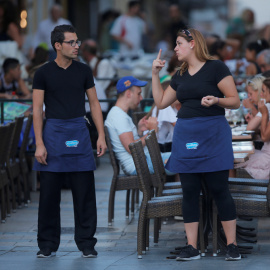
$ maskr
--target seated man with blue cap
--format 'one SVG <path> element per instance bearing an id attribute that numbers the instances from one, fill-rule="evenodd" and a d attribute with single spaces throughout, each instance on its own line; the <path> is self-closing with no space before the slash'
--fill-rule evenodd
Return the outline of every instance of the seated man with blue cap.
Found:
<path id="1" fill-rule="evenodd" d="M 141 87 L 145 86 L 148 82 L 139 80 L 131 76 L 127 76 L 122 78 L 118 81 L 116 86 L 117 90 L 117 101 L 114 107 L 112 107 L 108 114 L 104 125 L 107 126 L 114 152 L 120 164 L 120 166 L 124 173 L 128 175 L 137 175 L 134 163 L 128 147 L 130 143 L 141 140 L 143 145 L 150 173 L 154 173 L 152 162 L 146 146 L 145 145 L 145 139 L 147 134 L 143 136 L 143 132 L 154 129 L 157 133 L 158 122 L 156 117 L 143 118 L 139 121 L 137 129 L 127 111 L 136 109 L 142 99 L 142 92 Z M 169 157 L 171 153 L 167 152 L 168 153 L 162 153 L 163 162 L 165 163 Z"/>

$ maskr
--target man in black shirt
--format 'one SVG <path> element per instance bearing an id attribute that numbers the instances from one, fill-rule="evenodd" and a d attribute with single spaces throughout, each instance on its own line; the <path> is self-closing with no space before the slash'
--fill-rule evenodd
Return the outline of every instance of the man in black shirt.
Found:
<path id="1" fill-rule="evenodd" d="M 169 24 L 167 30 L 169 34 L 170 32 L 171 44 L 173 50 L 175 46 L 175 42 L 177 38 L 177 34 L 179 30 L 183 29 L 187 29 L 187 25 L 186 24 L 182 18 L 181 12 L 178 5 L 176 4 L 172 4 L 169 8 L 169 15 L 170 19 Z"/>
<path id="2" fill-rule="evenodd" d="M 97 241 L 94 237 L 97 222 L 94 177 L 93 172 L 96 168 L 88 130 L 84 117 L 85 113 L 85 92 L 88 97 L 93 119 L 98 131 L 97 150 L 98 157 L 102 156 L 106 150 L 102 113 L 97 97 L 91 70 L 88 66 L 73 60 L 77 58 L 79 47 L 81 43 L 78 39 L 74 28 L 69 25 L 61 25 L 54 28 L 51 34 L 51 43 L 58 56 L 55 60 L 44 65 L 36 71 L 33 83 L 33 117 L 36 140 L 36 161 L 33 169 L 40 171 L 40 195 L 38 225 L 38 243 L 40 250 L 36 256 L 40 258 L 44 258 L 54 256 L 60 244 L 60 210 L 61 186 L 67 174 L 69 178 L 73 196 L 75 223 L 75 241 L 83 257 L 92 258 L 98 256 L 94 247 Z M 43 102 L 45 106 L 46 125 L 42 135 L 43 123 Z"/>

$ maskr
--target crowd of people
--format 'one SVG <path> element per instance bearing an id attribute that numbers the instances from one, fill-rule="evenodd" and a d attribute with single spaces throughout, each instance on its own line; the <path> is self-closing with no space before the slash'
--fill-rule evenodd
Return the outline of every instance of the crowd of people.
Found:
<path id="1" fill-rule="evenodd" d="M 178 5 L 169 6 L 171 20 L 163 48 L 175 51 L 167 65 L 160 48 L 152 67 L 152 92 L 154 103 L 147 115 L 140 120 L 136 127 L 128 112 L 137 109 L 142 99 L 142 88 L 148 84 L 132 76 L 117 77 L 117 70 L 112 59 L 102 57 L 101 50 L 116 48 L 122 58 L 129 57 L 131 62 L 138 59 L 144 37 L 149 32 L 149 24 L 141 17 L 140 1 L 129 1 L 127 8 L 127 13 L 123 15 L 112 12 L 106 13 L 102 33 L 99 46 L 98 40 L 88 39 L 81 42 L 71 22 L 62 18 L 62 8 L 58 3 L 52 6 L 49 18 L 41 22 L 33 43 L 33 56 L 24 69 L 27 80 L 22 78 L 21 63 L 15 58 L 9 57 L 4 60 L 0 80 L 0 99 L 33 99 L 33 113 L 36 147 L 34 170 L 40 171 L 40 197 L 38 227 L 38 244 L 40 251 L 36 254 L 40 258 L 54 256 L 60 244 L 60 189 L 63 180 L 67 174 L 70 180 L 75 210 L 75 241 L 83 257 L 91 258 L 98 256 L 95 248 L 96 212 L 94 178 L 95 163 L 92 149 L 96 149 L 98 158 L 106 152 L 104 125 L 107 126 L 114 151 L 124 173 L 128 175 L 136 175 L 136 170 L 128 145 L 138 140 L 142 141 L 150 173 L 155 173 L 145 142 L 148 132 L 153 129 L 156 131 L 162 159 L 168 175 L 176 174 L 180 176 L 183 192 L 183 215 L 188 245 L 182 249 L 177 260 L 201 259 L 197 246 L 197 236 L 199 220 L 199 199 L 203 178 L 216 203 L 227 242 L 226 260 L 241 260 L 236 240 L 236 209 L 228 185 L 229 170 L 234 169 L 234 160 L 231 141 L 231 130 L 225 116 L 225 109 L 237 109 L 240 105 L 240 100 L 233 76 L 249 76 L 246 82 L 246 90 L 248 98 L 242 101 L 242 105 L 248 112 L 245 116 L 248 130 L 257 131 L 265 145 L 246 162 L 236 166 L 245 169 L 253 178 L 270 179 L 270 123 L 270 46 L 266 36 L 246 42 L 245 37 L 250 31 L 251 12 L 246 12 L 241 20 L 235 20 L 229 23 L 227 40 L 215 35 L 204 35 L 196 29 L 187 27 L 187 23 L 182 17 Z M 0 1 L 0 41 L 13 40 L 21 49 L 22 39 L 14 19 L 10 17 L 10 1 Z M 112 96 L 112 88 L 117 99 L 113 108 L 107 103 L 99 103 L 97 99 L 105 99 Z M 90 128 L 84 117 L 86 114 L 88 120 L 95 125 L 96 129 Z M 236 25 L 243 28 L 243 32 L 235 33 Z M 43 132 L 44 104 L 46 124 Z M 167 68 L 164 77 L 158 74 Z M 109 41 L 112 47 L 106 47 Z M 85 98 L 90 102 L 85 105 Z"/>

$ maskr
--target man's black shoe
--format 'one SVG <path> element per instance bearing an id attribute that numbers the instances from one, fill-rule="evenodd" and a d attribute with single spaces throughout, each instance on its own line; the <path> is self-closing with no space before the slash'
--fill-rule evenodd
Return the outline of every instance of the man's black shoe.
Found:
<path id="1" fill-rule="evenodd" d="M 37 258 L 47 258 L 51 257 L 56 256 L 56 252 L 53 251 L 49 248 L 45 248 L 41 250 L 37 253 Z"/>
<path id="2" fill-rule="evenodd" d="M 82 257 L 87 258 L 96 258 L 98 254 L 96 250 L 93 248 L 85 248 L 82 252 Z"/>

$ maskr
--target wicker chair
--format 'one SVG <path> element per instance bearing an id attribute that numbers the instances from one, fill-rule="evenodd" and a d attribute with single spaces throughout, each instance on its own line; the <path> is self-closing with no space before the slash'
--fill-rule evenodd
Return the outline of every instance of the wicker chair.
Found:
<path id="1" fill-rule="evenodd" d="M 270 181 L 268 180 L 257 179 L 239 178 L 229 178 L 229 187 L 236 206 L 236 210 L 237 216 L 258 217 L 263 217 L 270 216 Z M 215 257 L 217 253 L 218 240 L 220 237 L 218 230 L 218 226 L 217 209 L 213 203 L 213 253 Z M 238 235 L 242 231 L 238 227 L 237 231 Z M 245 233 L 242 235 L 249 236 L 253 236 L 250 234 Z M 254 241 L 246 239 L 247 242 L 253 243 Z"/>
<path id="2" fill-rule="evenodd" d="M 29 201 L 30 203 L 30 189 L 28 176 L 29 172 L 29 170 L 26 158 L 26 150 L 28 145 L 29 139 L 29 135 L 33 120 L 33 116 L 34 115 L 30 114 L 27 121 L 22 142 L 19 153 L 19 162 L 21 170 L 23 180 L 24 194 L 24 202 L 26 207 Z"/>
<path id="3" fill-rule="evenodd" d="M 20 207 L 21 205 L 21 186 L 20 179 L 21 173 L 19 161 L 16 158 L 20 136 L 20 135 L 22 128 L 24 117 L 19 117 L 15 119 L 14 129 L 10 140 L 10 141 L 7 158 L 6 160 L 6 164 L 8 175 L 10 181 L 12 197 L 12 206 L 13 212 L 16 212 L 17 205 L 16 200 L 16 198 L 15 183 L 17 187 L 17 191 L 18 203 Z"/>
<path id="4" fill-rule="evenodd" d="M 143 194 L 143 199 L 141 204 L 139 218 L 138 222 L 137 245 L 138 258 L 141 259 L 147 248 L 148 237 L 149 223 L 149 219 L 154 218 L 159 218 L 180 215 L 182 215 L 182 195 L 169 196 L 165 196 L 152 198 L 152 182 L 151 177 L 146 160 L 141 140 L 128 145 L 130 150 L 133 158 Z M 202 255 L 204 255 L 204 243 L 201 243 Z M 203 237 L 199 238 L 203 240 Z"/>
<path id="5" fill-rule="evenodd" d="M 149 134 L 146 139 L 146 145 L 147 145 L 156 176 L 156 180 L 157 181 L 152 184 L 157 188 L 157 196 L 171 195 L 182 194 L 181 186 L 181 182 L 166 182 L 166 174 L 158 144 L 157 138 L 156 135 L 155 130 L 151 130 L 148 134 Z"/>
<path id="6" fill-rule="evenodd" d="M 9 124 L 5 126 L 0 126 L 0 139 L 1 137 L 0 144 L 0 179 L 1 201 L 1 222 L 4 223 L 5 221 L 6 216 L 10 216 L 11 209 L 10 205 L 9 186 L 9 181 L 6 169 L 6 160 L 8 152 L 9 141 L 13 132 L 14 125 Z"/>
<path id="7" fill-rule="evenodd" d="M 118 162 L 113 151 L 112 145 L 110 139 L 108 130 L 106 126 L 104 127 L 105 133 L 105 137 L 109 153 L 111 163 L 114 171 L 111 184 L 110 191 L 108 207 L 108 225 L 111 226 L 114 218 L 114 209 L 115 195 L 116 191 L 126 190 L 127 191 L 126 198 L 126 218 L 130 217 L 129 216 L 129 208 L 130 190 L 139 190 L 139 184 L 137 176 L 130 176 L 122 174 L 120 174 L 120 170 Z M 134 197 L 135 193 L 133 191 L 132 193 L 131 212 L 134 213 L 134 207 L 135 201 Z"/>
<path id="8" fill-rule="evenodd" d="M 158 145 L 156 134 L 154 130 L 151 130 L 145 141 L 148 148 L 151 159 L 155 173 L 155 178 L 152 179 L 152 183 L 156 190 L 156 196 L 158 197 L 163 196 L 167 196 L 182 195 L 181 182 L 172 182 L 166 183 L 166 174 L 161 155 Z M 200 239 L 200 246 L 203 242 L 203 250 L 205 245 L 204 246 L 203 219 L 203 212 L 202 208 L 203 202 L 202 203 L 203 198 L 201 195 L 200 200 L 200 217 L 201 217 L 200 221 L 199 236 L 203 238 Z M 155 222 L 154 239 L 154 243 L 158 243 L 159 231 L 156 227 L 157 225 Z M 161 224 L 159 221 L 159 228 L 161 228 Z M 167 187 L 169 183 L 169 189 Z M 157 219 L 154 220 L 157 222 Z"/>
<path id="9" fill-rule="evenodd" d="M 155 176 L 152 183 L 153 186 L 156 190 L 156 197 L 165 196 L 182 195 L 182 190 L 181 188 L 164 190 L 164 179 L 166 179 L 166 175 L 163 163 L 159 149 L 157 140 L 156 135 L 154 130 L 151 130 L 145 140 L 150 155 L 154 170 Z M 161 224 L 160 219 L 155 219 L 154 232 L 154 243 L 156 244 L 158 243 L 159 233 L 159 229 L 161 228 Z M 149 246 L 149 243 L 147 243 L 147 246 Z"/>

